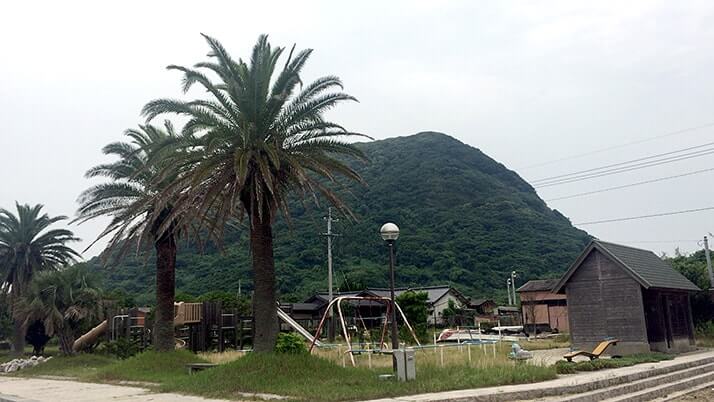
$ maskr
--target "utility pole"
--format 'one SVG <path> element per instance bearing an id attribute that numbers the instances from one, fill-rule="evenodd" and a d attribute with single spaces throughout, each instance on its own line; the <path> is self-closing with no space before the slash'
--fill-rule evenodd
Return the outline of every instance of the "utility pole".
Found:
<path id="1" fill-rule="evenodd" d="M 710 282 L 710 289 L 714 289 L 714 272 L 712 268 L 711 258 L 710 253 L 708 242 L 708 237 L 704 235 L 704 239 L 703 241 L 706 260 L 708 273 Z"/>
<path id="2" fill-rule="evenodd" d="M 327 221 L 327 232 L 322 235 L 327 237 L 328 268 L 328 305 L 333 301 L 333 274 L 332 251 L 332 238 L 339 235 L 332 232 L 332 222 L 337 222 L 340 220 L 332 218 L 332 208 L 328 207 L 328 216 L 323 218 Z M 329 319 L 328 332 L 328 336 L 329 342 L 334 342 L 335 328 L 333 316 L 333 310 L 330 306 L 328 314 Z"/>
<path id="3" fill-rule="evenodd" d="M 512 299 L 513 297 L 513 305 L 517 305 L 516 290 L 516 286 L 515 279 L 517 276 L 516 271 L 512 271 L 511 276 L 511 286 L 513 294 Z"/>
<path id="4" fill-rule="evenodd" d="M 512 305 L 511 288 L 511 280 L 509 277 L 506 282 L 507 284 L 508 303 L 509 307 L 510 306 Z"/>

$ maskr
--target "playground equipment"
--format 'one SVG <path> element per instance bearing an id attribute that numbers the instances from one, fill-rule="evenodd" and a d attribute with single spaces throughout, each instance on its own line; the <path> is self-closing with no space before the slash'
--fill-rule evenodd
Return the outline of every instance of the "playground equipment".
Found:
<path id="1" fill-rule="evenodd" d="M 278 307 L 277 310 L 278 317 L 304 337 L 313 344 L 317 345 L 318 347 L 322 347 L 322 343 L 316 338 L 311 335 L 307 330 L 294 320 L 286 313 L 282 309 Z"/>
<path id="2" fill-rule="evenodd" d="M 210 302 L 194 303 L 176 302 L 174 306 L 174 325 L 176 329 L 176 348 L 188 348 L 193 351 L 203 351 L 215 349 L 221 352 L 228 346 L 238 349 L 243 349 L 247 342 L 252 339 L 253 318 L 242 316 L 235 311 L 224 310 L 220 302 Z M 146 316 L 147 310 L 137 309 L 130 309 L 106 314 L 108 318 L 77 339 L 73 345 L 73 350 L 78 351 L 86 349 L 98 343 L 102 336 L 111 341 L 120 338 L 128 338 L 139 344 L 142 349 L 149 345 L 149 329 L 146 325 Z M 278 308 L 278 317 L 309 341 L 319 346 L 323 345 L 305 329 L 282 310 Z"/>
<path id="3" fill-rule="evenodd" d="M 385 345 L 385 340 L 387 329 L 388 319 L 391 315 L 392 308 L 396 308 L 415 341 L 417 345 L 422 346 L 402 310 L 396 302 L 392 305 L 391 299 L 386 297 L 374 296 L 341 296 L 332 300 L 328 305 L 321 319 L 310 346 L 310 353 L 317 344 L 319 335 L 333 305 L 337 306 L 338 315 L 341 325 L 344 338 L 347 344 L 347 350 L 345 353 L 349 354 L 352 365 L 357 366 L 353 354 L 362 352 L 353 349 L 349 333 L 345 322 L 341 304 L 343 301 L 350 300 L 359 302 L 362 301 L 371 301 L 383 303 L 387 306 L 381 330 L 380 344 L 380 349 L 370 351 L 373 353 L 387 353 L 391 354 L 393 350 L 382 349 Z"/>

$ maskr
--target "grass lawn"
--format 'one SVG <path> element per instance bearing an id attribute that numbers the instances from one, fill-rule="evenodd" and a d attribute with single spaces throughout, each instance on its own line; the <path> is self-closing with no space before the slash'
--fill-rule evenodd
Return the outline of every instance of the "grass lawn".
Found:
<path id="1" fill-rule="evenodd" d="M 25 377 L 44 376 L 53 376 L 70 377 L 80 379 L 85 379 L 95 374 L 101 369 L 116 363 L 116 359 L 108 356 L 96 354 L 81 354 L 74 356 L 54 356 L 48 361 L 32 367 L 17 371 L 14 375 Z"/>
<path id="2" fill-rule="evenodd" d="M 572 362 L 560 361 L 556 363 L 555 368 L 559 374 L 571 374 L 584 371 L 595 371 L 604 369 L 625 367 L 643 363 L 659 362 L 665 360 L 671 360 L 675 356 L 668 354 L 654 352 L 656 353 L 649 353 L 632 355 L 619 358 L 605 359 L 598 359 L 590 361 Z"/>
<path id="3" fill-rule="evenodd" d="M 175 392 L 221 398 L 238 398 L 241 392 L 256 393 L 269 393 L 290 396 L 297 400 L 310 401 L 329 401 L 367 399 L 429 392 L 541 381 L 556 378 L 555 368 L 511 363 L 489 367 L 471 367 L 455 365 L 442 368 L 429 364 L 417 364 L 417 380 L 407 383 L 379 380 L 377 374 L 390 372 L 390 368 L 371 369 L 360 367 L 343 367 L 323 358 L 307 355 L 251 354 L 231 362 L 190 376 L 173 377 L 160 386 L 162 391 Z"/>
<path id="4" fill-rule="evenodd" d="M 569 348 L 571 345 L 569 334 L 561 334 L 555 337 L 543 338 L 532 338 L 528 340 L 520 342 L 519 343 L 524 349 L 532 351 L 533 350 L 540 350 L 560 348 Z"/>
<path id="5" fill-rule="evenodd" d="M 93 375 L 86 379 L 103 382 L 130 381 L 137 381 L 155 383 L 163 383 L 171 379 L 176 378 L 188 377 L 185 365 L 189 363 L 204 362 L 207 361 L 188 351 L 182 350 L 178 350 L 170 353 L 163 353 L 152 351 L 148 351 L 127 359 L 113 362 L 113 364 L 102 367 Z"/>
<path id="6" fill-rule="evenodd" d="M 655 353 L 631 356 L 618 359 L 603 359 L 590 362 L 567 363 L 561 362 L 554 366 L 544 366 L 532 363 L 515 363 L 504 358 L 509 345 L 503 344 L 494 351 L 491 347 L 471 347 L 472 361 L 467 361 L 468 349 L 458 347 L 421 350 L 417 356 L 417 380 L 406 383 L 378 379 L 378 374 L 391 373 L 390 356 L 374 356 L 372 370 L 366 366 L 365 355 L 359 356 L 358 367 L 351 367 L 348 360 L 344 367 L 335 350 L 323 350 L 317 355 L 303 355 L 232 353 L 233 360 L 223 359 L 218 367 L 188 375 L 185 367 L 186 363 L 214 360 L 207 355 L 199 356 L 186 351 L 163 353 L 149 351 L 125 360 L 118 360 L 102 355 L 83 354 L 73 357 L 55 357 L 47 363 L 17 373 L 22 376 L 51 375 L 75 377 L 84 381 L 107 382 L 132 381 L 151 383 L 150 388 L 160 391 L 230 399 L 245 399 L 244 393 L 264 393 L 288 396 L 297 401 L 342 401 L 389 397 L 413 394 L 543 381 L 555 378 L 558 373 L 571 373 L 627 366 L 635 364 L 671 359 L 670 355 Z M 445 365 L 440 365 L 443 350 Z"/>

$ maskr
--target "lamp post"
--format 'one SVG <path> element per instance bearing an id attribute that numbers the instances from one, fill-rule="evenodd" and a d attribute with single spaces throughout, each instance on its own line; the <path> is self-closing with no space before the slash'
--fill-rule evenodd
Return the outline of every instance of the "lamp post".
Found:
<path id="1" fill-rule="evenodd" d="M 389 250 L 390 283 L 391 305 L 391 327 L 392 349 L 394 353 L 399 347 L 397 321 L 395 295 L 395 271 L 394 267 L 395 263 L 394 252 L 394 244 L 399 235 L 399 229 L 397 225 L 393 223 L 385 223 L 380 230 L 381 238 L 387 243 Z M 396 373 L 396 356 L 393 352 L 393 369 Z"/>
<path id="2" fill-rule="evenodd" d="M 511 280 L 509 277 L 506 282 L 507 284 L 508 303 L 509 306 L 512 305 L 511 290 Z"/>

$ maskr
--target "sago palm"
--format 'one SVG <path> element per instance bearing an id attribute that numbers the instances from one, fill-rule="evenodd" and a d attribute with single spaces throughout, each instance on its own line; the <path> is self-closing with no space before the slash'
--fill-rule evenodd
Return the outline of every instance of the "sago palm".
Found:
<path id="1" fill-rule="evenodd" d="M 8 210 L 0 209 L 0 282 L 0 289 L 9 293 L 9 299 L 14 308 L 16 302 L 24 293 L 35 274 L 45 270 L 55 270 L 75 260 L 80 256 L 66 244 L 79 240 L 71 231 L 64 229 L 49 229 L 53 224 L 68 219 L 64 216 L 51 217 L 41 211 L 43 206 L 39 204 L 35 206 L 16 204 L 16 214 Z M 13 331 L 13 350 L 15 354 L 20 354 L 24 351 L 25 333 L 21 320 L 15 319 Z"/>
<path id="2" fill-rule="evenodd" d="M 179 212 L 190 206 L 196 208 L 192 213 L 208 217 L 219 225 L 237 217 L 247 217 L 250 230 L 250 245 L 254 278 L 255 351 L 273 350 L 277 334 L 276 295 L 272 225 L 280 211 L 288 217 L 288 202 L 292 194 L 298 198 L 322 196 L 349 215 L 349 210 L 331 188 L 338 175 L 362 182 L 360 175 L 344 162 L 345 157 L 364 159 L 363 152 L 346 141 L 346 137 L 359 135 L 325 119 L 324 112 L 343 101 L 354 101 L 353 96 L 340 92 L 343 83 L 335 76 L 325 76 L 303 87 L 300 72 L 313 51 L 309 49 L 293 54 L 294 46 L 281 69 L 277 64 L 285 48 L 272 48 L 265 36 L 261 36 L 254 47 L 249 63 L 233 59 L 217 40 L 204 35 L 211 50 L 208 61 L 197 63 L 193 69 L 174 65 L 167 68 L 183 72 L 183 91 L 188 91 L 195 83 L 208 93 L 207 98 L 188 101 L 161 99 L 148 103 L 143 110 L 148 122 L 164 113 L 181 115 L 187 119 L 183 132 L 186 137 L 195 138 L 173 165 L 189 173 L 174 182 L 170 194 L 186 189 L 175 205 Z"/>
<path id="3" fill-rule="evenodd" d="M 153 336 L 154 346 L 157 350 L 169 350 L 174 348 L 173 310 L 175 290 L 176 236 L 179 229 L 169 219 L 172 209 L 171 203 L 157 201 L 165 187 L 177 177 L 177 170 L 165 176 L 158 175 L 166 162 L 163 153 L 170 153 L 171 149 L 165 145 L 177 138 L 173 128 L 167 121 L 163 129 L 150 125 L 140 126 L 138 130 L 130 129 L 125 132 L 130 142 L 115 142 L 104 147 L 103 154 L 119 158 L 113 162 L 96 166 L 85 173 L 88 178 L 101 177 L 109 180 L 85 190 L 79 197 L 80 204 L 77 221 L 82 222 L 106 215 L 112 218 L 106 229 L 96 239 L 111 236 L 105 253 L 122 255 L 134 244 L 141 250 L 146 245 L 154 246 L 156 253 L 156 306 Z M 159 229 L 163 224 L 167 227 L 159 233 Z"/>
<path id="4" fill-rule="evenodd" d="M 48 335 L 58 335 L 60 351 L 67 356 L 73 354 L 73 344 L 75 340 L 87 326 L 94 324 L 100 319 L 102 313 L 101 300 L 101 295 L 96 277 L 90 274 L 84 264 L 78 264 L 71 267 L 57 271 L 42 272 L 34 277 L 24 295 L 18 300 L 15 317 L 22 320 L 25 326 L 37 321 L 41 321 Z"/>

